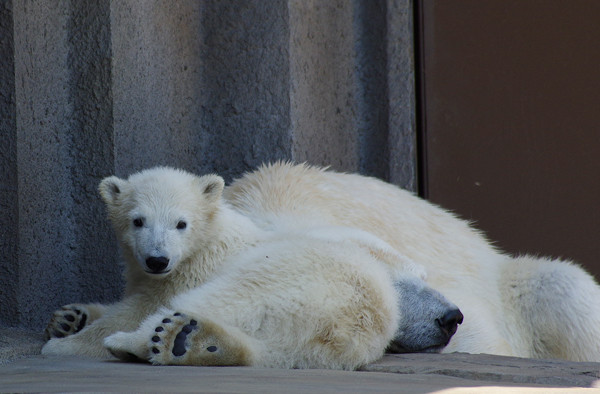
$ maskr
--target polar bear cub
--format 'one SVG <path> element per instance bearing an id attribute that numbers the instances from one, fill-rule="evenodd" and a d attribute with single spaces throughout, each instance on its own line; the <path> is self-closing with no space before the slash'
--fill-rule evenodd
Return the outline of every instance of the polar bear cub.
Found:
<path id="1" fill-rule="evenodd" d="M 158 364 L 214 365 L 251 365 L 262 366 L 353 369 L 379 358 L 388 346 L 406 351 L 438 351 L 448 344 L 462 318 L 459 309 L 423 283 L 424 269 L 369 232 L 342 226 L 310 226 L 292 225 L 264 227 L 232 207 L 222 197 L 224 181 L 214 174 L 201 177 L 168 168 L 155 168 L 135 174 L 126 180 L 111 176 L 101 182 L 99 189 L 118 237 L 126 264 L 127 293 L 122 301 L 110 306 L 71 304 L 57 312 L 46 330 L 49 340 L 43 349 L 43 354 L 79 354 L 97 357 L 109 357 L 108 351 L 121 358 L 138 358 Z"/>

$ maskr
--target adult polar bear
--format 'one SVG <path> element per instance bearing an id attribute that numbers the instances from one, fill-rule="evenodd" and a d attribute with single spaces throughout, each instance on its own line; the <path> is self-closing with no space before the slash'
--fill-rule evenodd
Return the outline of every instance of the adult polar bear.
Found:
<path id="1" fill-rule="evenodd" d="M 427 288 L 419 277 L 424 270 L 376 237 L 360 230 L 336 226 L 293 226 L 288 221 L 262 228 L 222 199 L 223 180 L 214 174 L 201 177 L 168 168 L 156 168 L 132 175 L 127 181 L 113 176 L 103 180 L 99 188 L 120 241 L 126 263 L 127 288 L 124 300 L 109 306 L 73 304 L 57 311 L 47 329 L 49 340 L 42 350 L 43 354 L 77 354 L 104 358 L 109 353 L 102 345 L 103 339 L 114 354 L 124 358 L 134 356 L 160 364 L 241 365 L 353 369 L 380 357 L 390 342 L 395 349 L 404 348 L 411 350 L 438 349 L 446 345 L 462 318 L 459 310 L 436 292 Z"/>
<path id="2" fill-rule="evenodd" d="M 569 262 L 526 256 L 512 258 L 498 251 L 478 232 L 451 214 L 398 188 L 378 180 L 357 175 L 336 173 L 302 165 L 296 166 L 281 163 L 263 167 L 237 180 L 225 191 L 225 197 L 234 207 L 265 227 L 282 222 L 309 227 L 323 224 L 353 227 L 374 234 L 403 254 L 426 268 L 428 284 L 459 306 L 465 317 L 465 321 L 444 351 L 494 354 L 536 358 L 559 358 L 577 361 L 600 361 L 600 289 L 592 277 L 577 266 Z"/>

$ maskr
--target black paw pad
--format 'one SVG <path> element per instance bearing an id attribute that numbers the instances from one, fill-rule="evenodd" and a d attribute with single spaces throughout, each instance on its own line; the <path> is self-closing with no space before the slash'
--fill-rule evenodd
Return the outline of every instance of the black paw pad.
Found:
<path id="1" fill-rule="evenodd" d="M 78 332 L 82 330 L 85 326 L 87 319 L 87 314 L 83 314 L 81 318 L 80 322 L 75 332 Z"/>
<path id="2" fill-rule="evenodd" d="M 72 315 L 65 315 L 65 319 L 70 322 L 74 322 L 75 321 L 75 317 Z"/>
<path id="3" fill-rule="evenodd" d="M 206 348 L 207 351 L 211 352 L 215 352 L 219 349 L 215 346 L 210 346 Z"/>
<path id="4" fill-rule="evenodd" d="M 186 352 L 185 341 L 187 337 L 186 333 L 182 331 L 176 337 L 174 341 L 172 352 L 174 356 L 181 356 L 185 354 Z"/>
<path id="5" fill-rule="evenodd" d="M 173 347 L 172 352 L 174 356 L 181 356 L 185 354 L 187 350 L 185 344 L 188 334 L 192 332 L 196 328 L 195 325 L 190 324 L 183 326 L 181 331 L 177 335 L 175 338 Z"/>

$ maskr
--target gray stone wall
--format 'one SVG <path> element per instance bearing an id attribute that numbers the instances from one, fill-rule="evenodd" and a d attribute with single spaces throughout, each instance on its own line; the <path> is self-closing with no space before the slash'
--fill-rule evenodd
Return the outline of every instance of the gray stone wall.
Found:
<path id="1" fill-rule="evenodd" d="M 118 300 L 123 284 L 117 246 L 95 187 L 103 177 L 114 174 L 124 176 L 152 165 L 171 165 L 198 173 L 217 172 L 229 180 L 262 163 L 281 159 L 316 164 L 379 177 L 412 190 L 416 189 L 415 156 L 412 0 L 231 0 L 209 1 L 185 0 L 99 0 L 92 2 L 73 0 L 0 0 L 0 222 L 1 226 L 0 277 L 0 325 L 42 329 L 52 310 L 65 303 Z"/>

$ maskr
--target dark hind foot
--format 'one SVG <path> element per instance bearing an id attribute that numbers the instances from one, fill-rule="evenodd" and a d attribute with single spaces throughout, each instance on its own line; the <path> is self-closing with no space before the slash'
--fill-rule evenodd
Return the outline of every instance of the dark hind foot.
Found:
<path id="1" fill-rule="evenodd" d="M 217 324 L 207 319 L 195 319 L 181 313 L 175 313 L 164 318 L 160 324 L 154 329 L 149 346 L 150 361 L 155 364 L 220 366 L 231 365 L 249 365 L 250 356 L 249 349 L 241 343 L 239 339 L 230 334 L 223 328 Z"/>

